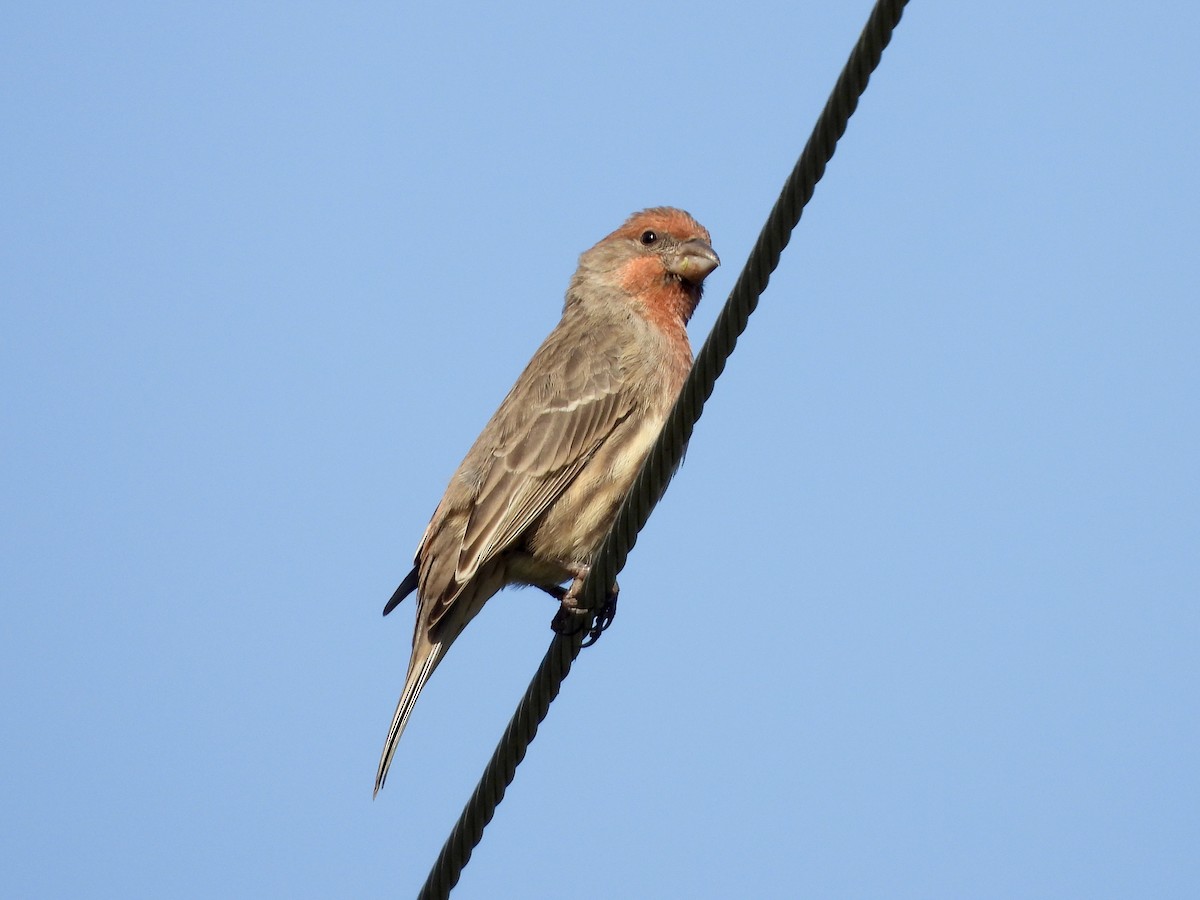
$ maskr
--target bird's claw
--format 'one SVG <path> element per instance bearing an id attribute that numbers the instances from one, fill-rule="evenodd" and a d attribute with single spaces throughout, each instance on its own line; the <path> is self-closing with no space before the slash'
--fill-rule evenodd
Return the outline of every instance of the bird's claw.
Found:
<path id="1" fill-rule="evenodd" d="M 617 594 L 614 590 L 608 596 L 603 606 L 596 612 L 587 635 L 580 647 L 589 647 L 596 642 L 602 633 L 609 628 L 615 618 L 617 603 Z"/>
<path id="2" fill-rule="evenodd" d="M 580 648 L 593 645 L 604 631 L 611 625 L 615 617 L 619 588 L 615 584 L 609 592 L 603 605 L 595 611 L 585 610 L 578 605 L 578 589 L 582 582 L 581 578 L 572 588 L 564 593 L 560 607 L 551 623 L 552 630 L 563 636 L 573 636 L 582 632 L 587 632 Z"/>

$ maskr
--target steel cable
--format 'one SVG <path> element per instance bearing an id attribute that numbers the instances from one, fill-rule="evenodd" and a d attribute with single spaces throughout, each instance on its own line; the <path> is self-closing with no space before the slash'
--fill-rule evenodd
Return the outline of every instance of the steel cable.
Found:
<path id="1" fill-rule="evenodd" d="M 707 340 L 701 349 L 672 412 L 624 502 L 580 592 L 582 629 L 572 635 L 556 635 L 431 871 L 419 895 L 423 900 L 448 897 L 503 796 L 581 647 L 589 623 L 605 601 L 609 586 L 614 584 L 653 508 L 657 505 L 680 462 L 696 422 L 764 289 L 838 143 L 902 14 L 908 0 L 878 0 L 796 164 L 788 178 Z"/>

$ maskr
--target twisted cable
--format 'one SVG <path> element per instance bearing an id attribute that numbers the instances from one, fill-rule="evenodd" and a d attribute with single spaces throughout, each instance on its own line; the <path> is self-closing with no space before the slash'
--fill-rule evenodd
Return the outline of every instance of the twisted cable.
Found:
<path id="1" fill-rule="evenodd" d="M 878 0 L 811 134 L 708 337 L 661 432 L 640 471 L 593 563 L 579 594 L 580 618 L 591 621 L 606 599 L 637 538 L 680 463 L 696 422 L 773 272 L 862 95 L 900 19 L 907 0 Z M 556 635 L 419 894 L 420 900 L 440 900 L 449 896 L 503 796 L 581 647 L 587 626 L 570 635 Z"/>

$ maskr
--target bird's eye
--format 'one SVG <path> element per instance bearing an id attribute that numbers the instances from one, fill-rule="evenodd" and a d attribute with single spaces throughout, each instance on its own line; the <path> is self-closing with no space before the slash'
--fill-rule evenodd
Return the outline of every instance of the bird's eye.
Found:
<path id="1" fill-rule="evenodd" d="M 652 230 L 645 230 L 640 237 L 641 243 L 645 246 L 650 246 L 657 242 L 659 236 Z"/>

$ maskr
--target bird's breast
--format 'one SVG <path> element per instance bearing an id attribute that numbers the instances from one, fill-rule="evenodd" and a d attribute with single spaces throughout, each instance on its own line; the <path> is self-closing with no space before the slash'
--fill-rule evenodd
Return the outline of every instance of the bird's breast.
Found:
<path id="1" fill-rule="evenodd" d="M 663 425 L 664 415 L 643 415 L 639 417 L 632 416 L 620 424 L 598 448 L 573 482 L 546 512 L 530 533 L 528 547 L 535 557 L 573 563 L 588 563 L 611 526 L 617 511 Z"/>

